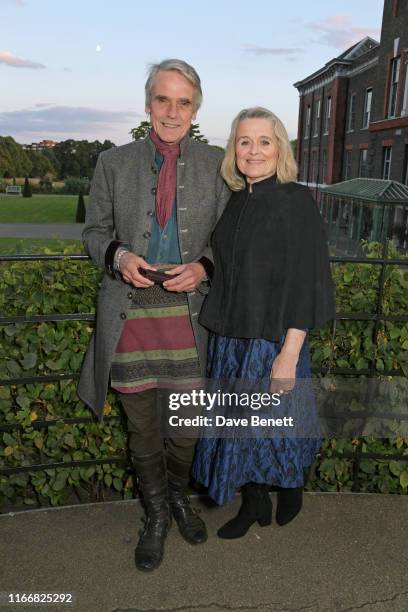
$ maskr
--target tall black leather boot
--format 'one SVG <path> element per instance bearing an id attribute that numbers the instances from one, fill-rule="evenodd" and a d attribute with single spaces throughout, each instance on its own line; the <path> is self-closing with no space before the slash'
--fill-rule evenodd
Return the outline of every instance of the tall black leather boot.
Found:
<path id="1" fill-rule="evenodd" d="M 166 471 L 164 453 L 160 451 L 153 454 L 141 456 L 132 455 L 132 463 L 138 479 L 139 488 L 142 494 L 146 513 L 146 522 L 135 551 L 135 562 L 137 569 L 144 571 L 151 571 L 157 568 L 162 561 L 164 549 L 164 542 L 171 524 L 171 518 L 169 510 Z"/>
<path id="2" fill-rule="evenodd" d="M 190 504 L 186 491 L 190 478 L 190 464 L 182 461 L 170 454 L 167 454 L 167 470 L 169 493 L 169 504 L 171 513 L 175 519 L 182 537 L 190 544 L 197 544 L 204 543 L 207 539 L 207 532 L 205 524 L 193 509 Z"/>
<path id="3" fill-rule="evenodd" d="M 293 520 L 301 510 L 303 497 L 303 487 L 296 488 L 281 488 L 278 493 L 278 498 L 276 518 L 278 525 L 283 526 Z"/>
<path id="4" fill-rule="evenodd" d="M 246 534 L 251 525 L 257 521 L 261 527 L 266 526 L 271 524 L 272 512 L 272 504 L 268 491 L 270 486 L 254 483 L 248 483 L 242 487 L 241 491 L 242 497 L 242 503 L 238 515 L 223 525 L 217 532 L 218 537 L 225 539 L 234 539 L 242 537 Z"/>

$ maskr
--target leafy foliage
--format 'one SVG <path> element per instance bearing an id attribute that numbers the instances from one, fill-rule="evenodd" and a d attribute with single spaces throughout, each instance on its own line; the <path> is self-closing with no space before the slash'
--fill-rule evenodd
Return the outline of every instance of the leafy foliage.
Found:
<path id="1" fill-rule="evenodd" d="M 86 209 L 85 210 L 84 196 L 82 191 L 79 192 L 78 199 L 76 215 L 76 222 L 79 223 L 84 223 L 85 221 Z"/>
<path id="2" fill-rule="evenodd" d="M 133 140 L 143 139 L 147 137 L 152 127 L 150 121 L 143 120 L 137 127 L 131 129 L 130 133 Z M 208 143 L 208 140 L 200 133 L 199 124 L 191 124 L 189 132 L 189 136 L 193 139 L 204 143 Z"/>
<path id="3" fill-rule="evenodd" d="M 31 198 L 32 196 L 32 191 L 28 177 L 26 177 L 25 180 L 23 190 L 23 197 L 27 198 Z"/>
<path id="4" fill-rule="evenodd" d="M 11 137 L 4 137 L 0 136 L 0 177 L 11 178 L 17 176 L 29 176 L 32 169 L 32 162 L 24 149 Z"/>
<path id="5" fill-rule="evenodd" d="M 71 139 L 57 143 L 54 147 L 40 151 L 33 151 L 25 149 L 11 137 L 0 137 L 0 177 L 10 178 L 22 176 L 37 177 L 50 177 L 64 179 L 69 176 L 76 177 L 85 177 L 92 178 L 98 155 L 103 151 L 115 146 L 113 142 L 106 140 L 102 143 L 98 140 L 91 142 L 84 140 L 78 141 Z"/>
<path id="6" fill-rule="evenodd" d="M 0 501 L 5 508 L 35 505 L 57 505 L 82 501 L 132 497 L 132 473 L 126 469 L 126 432 L 115 395 L 109 394 L 105 407 L 105 420 L 101 423 L 95 422 L 89 410 L 76 396 L 76 380 L 62 379 L 55 382 L 4 385 L 0 390 L 0 469 L 59 462 L 59 466 L 16 473 L 0 477 Z M 101 272 L 90 263 L 66 260 L 62 261 L 0 263 L 0 311 L 6 316 L 60 313 L 94 313 Z M 0 379 L 78 373 L 93 327 L 92 321 L 59 321 L 55 322 L 16 323 L 0 326 Z M 382 459 L 362 459 L 359 464 L 358 475 L 361 491 L 406 494 L 408 485 L 408 462 L 392 459 L 393 455 L 408 455 L 408 440 L 396 436 L 392 438 L 330 439 L 324 441 L 321 455 L 313 467 L 309 489 L 329 491 L 351 491 L 353 486 L 353 457 L 355 452 L 371 452 L 392 455 Z M 407 374 L 408 323 L 385 322 L 379 326 L 377 347 L 374 341 L 372 321 L 337 321 L 335 335 L 331 333 L 330 326 L 312 332 L 310 341 L 314 366 L 345 367 L 357 370 L 367 368 L 373 360 L 377 374 L 389 369 L 401 369 Z M 375 312 L 379 266 L 347 263 L 333 265 L 338 312 Z M 385 312 L 406 313 L 408 302 L 408 272 L 402 268 L 391 265 L 386 273 L 383 308 Z M 365 244 L 368 257 L 380 255 L 380 244 Z M 98 464 L 90 465 L 82 462 L 98 460 Z M 71 253 L 78 251 L 71 247 L 64 252 Z M 119 462 L 103 463 L 115 457 Z M 395 256 L 390 246 L 389 256 Z"/>

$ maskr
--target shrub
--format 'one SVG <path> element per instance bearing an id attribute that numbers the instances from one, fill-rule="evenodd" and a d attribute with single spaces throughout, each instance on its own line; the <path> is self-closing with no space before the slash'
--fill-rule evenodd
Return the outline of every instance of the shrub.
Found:
<path id="1" fill-rule="evenodd" d="M 23 190 L 23 197 L 27 198 L 32 197 L 32 191 L 30 183 L 28 177 L 25 177 L 25 180 Z"/>
<path id="2" fill-rule="evenodd" d="M 76 214 L 76 222 L 79 223 L 84 223 L 85 221 L 86 212 L 83 192 L 82 194 L 82 190 L 79 194 L 78 199 Z"/>
<path id="3" fill-rule="evenodd" d="M 88 178 L 68 177 L 65 180 L 64 186 L 62 189 L 62 193 L 72 195 L 76 195 L 82 192 L 83 194 L 87 195 L 89 192 L 90 183 Z"/>
<path id="4" fill-rule="evenodd" d="M 104 409 L 105 419 L 102 424 L 93 419 L 90 411 L 76 396 L 76 379 L 61 379 L 54 381 L 20 383 L 0 386 L 0 469 L 60 462 L 59 466 L 0 476 L 0 501 L 4 508 L 38 505 L 57 505 L 81 501 L 132 497 L 132 474 L 126 467 L 126 432 L 115 395 L 110 392 Z M 6 316 L 60 313 L 94 313 L 101 272 L 88 261 L 60 261 L 0 263 L 0 311 Z M 94 324 L 86 320 L 26 323 L 18 322 L 0 327 L 0 379 L 78 373 Z M 309 488 L 327 491 L 350 491 L 353 485 L 353 456 L 355 452 L 388 453 L 391 457 L 359 461 L 358 475 L 361 491 L 406 494 L 408 482 L 407 462 L 393 460 L 392 455 L 408 453 L 408 440 L 399 436 L 382 439 L 373 438 L 326 439 L 321 454 L 313 467 Z M 343 320 L 337 322 L 334 337 L 329 326 L 311 333 L 310 341 L 314 367 L 348 367 L 356 370 L 364 368 L 373 360 L 378 374 L 385 370 L 401 368 L 407 374 L 408 323 L 384 322 L 379 325 L 377 348 L 372 338 L 372 322 Z M 333 265 L 338 312 L 375 312 L 379 266 L 347 263 Z M 383 312 L 406 313 L 408 304 L 408 274 L 406 269 L 391 265 L 386 271 Z M 380 244 L 365 244 L 369 258 L 379 255 Z M 90 460 L 100 460 L 100 464 L 86 464 Z M 118 462 L 102 463 L 114 457 Z M 66 254 L 74 252 L 72 248 L 66 248 Z M 389 256 L 396 255 L 390 247 Z"/>

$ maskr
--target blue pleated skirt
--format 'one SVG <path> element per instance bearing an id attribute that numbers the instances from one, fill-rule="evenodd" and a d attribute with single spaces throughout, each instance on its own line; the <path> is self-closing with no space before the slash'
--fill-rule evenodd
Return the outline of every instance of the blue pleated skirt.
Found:
<path id="1" fill-rule="evenodd" d="M 277 436 L 272 438 L 265 437 L 255 438 L 221 438 L 203 437 L 198 441 L 192 472 L 194 479 L 208 488 L 208 493 L 218 504 L 222 505 L 233 499 L 238 488 L 249 482 L 273 485 L 285 488 L 292 488 L 304 486 L 304 470 L 314 462 L 315 456 L 321 444 L 321 440 L 318 436 L 308 437 L 297 437 Z M 279 342 L 273 342 L 262 339 L 246 339 L 225 337 L 210 333 L 209 342 L 207 376 L 215 380 L 237 379 L 258 380 L 269 378 L 273 362 L 279 351 L 284 339 Z M 296 379 L 311 379 L 309 346 L 306 336 L 299 358 L 296 371 Z M 304 411 L 308 418 L 316 414 L 313 392 L 310 385 L 307 401 Z M 302 391 L 300 402 L 306 402 L 305 395 Z"/>

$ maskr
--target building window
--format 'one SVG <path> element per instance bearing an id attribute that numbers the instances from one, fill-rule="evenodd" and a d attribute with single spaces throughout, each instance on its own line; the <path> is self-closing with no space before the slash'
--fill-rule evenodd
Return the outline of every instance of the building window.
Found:
<path id="1" fill-rule="evenodd" d="M 386 180 L 390 179 L 391 162 L 392 154 L 392 147 L 390 146 L 385 146 L 387 147 L 383 147 L 383 169 L 382 178 Z"/>
<path id="2" fill-rule="evenodd" d="M 303 162 L 303 178 L 304 182 L 307 182 L 308 180 L 308 152 L 306 151 L 304 151 Z"/>
<path id="3" fill-rule="evenodd" d="M 406 66 L 405 77 L 405 81 L 404 92 L 402 108 L 401 115 L 404 116 L 408 115 L 408 62 Z"/>
<path id="4" fill-rule="evenodd" d="M 389 91 L 388 100 L 388 117 L 395 117 L 397 110 L 397 96 L 398 86 L 400 67 L 400 57 L 396 57 L 391 62 L 391 74 Z"/>
<path id="5" fill-rule="evenodd" d="M 313 149 L 311 156 L 311 169 L 310 174 L 311 178 L 311 182 L 315 183 L 317 180 L 317 152 Z"/>
<path id="6" fill-rule="evenodd" d="M 324 185 L 326 183 L 327 177 L 326 179 L 327 171 L 327 151 L 325 150 L 323 150 L 322 157 L 322 166 L 321 181 Z"/>
<path id="7" fill-rule="evenodd" d="M 306 139 L 309 138 L 310 130 L 311 111 L 311 107 L 309 104 L 306 109 L 305 128 L 304 138 Z"/>
<path id="8" fill-rule="evenodd" d="M 403 181 L 405 185 L 408 185 L 408 144 L 405 148 L 405 159 L 403 175 Z"/>
<path id="9" fill-rule="evenodd" d="M 370 88 L 366 90 L 365 98 L 363 115 L 362 128 L 364 129 L 368 128 L 370 120 L 372 101 L 372 89 Z"/>
<path id="10" fill-rule="evenodd" d="M 359 177 L 364 178 L 368 177 L 368 150 L 366 149 L 360 149 L 359 170 Z"/>
<path id="11" fill-rule="evenodd" d="M 318 100 L 317 100 L 315 108 L 314 123 L 313 136 L 316 137 L 318 136 L 318 129 L 320 117 L 320 111 L 321 103 L 320 99 Z"/>
<path id="12" fill-rule="evenodd" d="M 353 131 L 355 127 L 356 102 L 356 93 L 352 93 L 350 96 L 349 101 L 348 115 L 347 130 L 349 131 Z"/>
<path id="13" fill-rule="evenodd" d="M 324 129 L 324 133 L 328 135 L 331 113 L 331 96 L 328 96 L 326 100 L 325 118 Z"/>
<path id="14" fill-rule="evenodd" d="M 352 150 L 347 150 L 345 156 L 345 163 L 344 180 L 350 180 L 352 177 Z"/>

